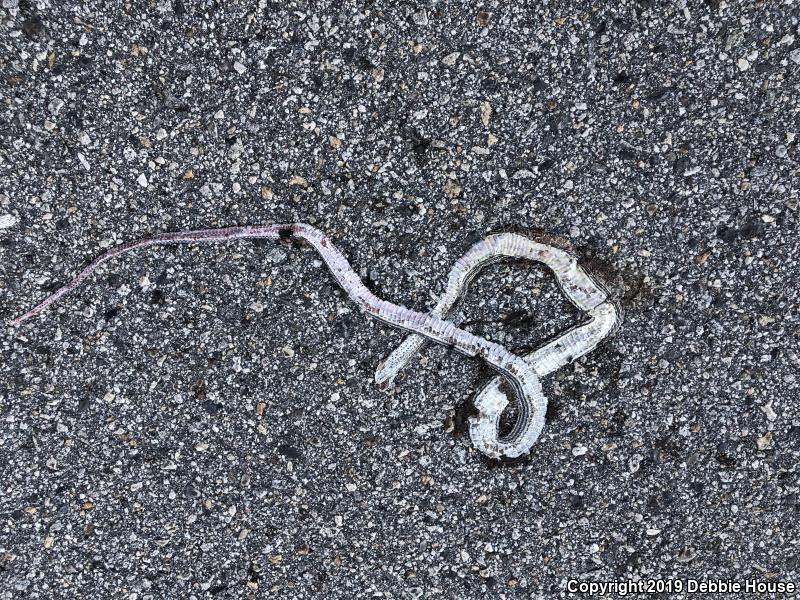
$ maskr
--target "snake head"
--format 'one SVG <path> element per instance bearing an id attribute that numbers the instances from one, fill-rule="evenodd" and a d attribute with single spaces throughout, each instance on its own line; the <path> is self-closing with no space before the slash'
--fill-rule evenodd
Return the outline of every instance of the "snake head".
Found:
<path id="1" fill-rule="evenodd" d="M 375 373 L 374 379 L 380 390 L 385 390 L 390 388 L 393 386 L 396 373 L 391 370 L 386 368 L 386 361 L 384 360 L 379 363 Z"/>

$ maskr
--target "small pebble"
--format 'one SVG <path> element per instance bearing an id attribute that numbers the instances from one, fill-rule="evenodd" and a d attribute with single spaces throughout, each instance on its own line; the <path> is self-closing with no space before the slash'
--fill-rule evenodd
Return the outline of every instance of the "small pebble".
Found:
<path id="1" fill-rule="evenodd" d="M 17 221 L 15 216 L 11 214 L 0 214 L 0 229 L 5 229 L 13 227 Z"/>

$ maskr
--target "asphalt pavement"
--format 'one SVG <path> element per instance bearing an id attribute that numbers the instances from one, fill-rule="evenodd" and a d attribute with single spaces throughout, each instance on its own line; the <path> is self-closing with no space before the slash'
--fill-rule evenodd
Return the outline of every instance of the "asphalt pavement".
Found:
<path id="1" fill-rule="evenodd" d="M 535 229 L 572 246 L 587 266 L 604 278 L 624 311 L 623 327 L 595 351 L 542 380 L 549 403 L 546 430 L 527 458 L 504 465 L 476 453 L 465 430 L 471 396 L 493 375 L 481 362 L 433 345 L 386 391 L 374 385 L 374 369 L 405 335 L 358 312 L 310 248 L 249 241 L 145 249 L 107 264 L 78 290 L 20 328 L 0 327 L 0 599 L 117 598 L 132 600 L 231 598 L 575 598 L 569 582 L 725 580 L 798 583 L 800 413 L 800 237 L 798 231 L 800 96 L 800 8 L 793 2 L 678 1 L 566 2 L 292 2 L 0 0 L 0 319 L 23 313 L 108 247 L 147 235 L 193 228 L 296 221 L 313 224 L 332 238 L 371 290 L 381 297 L 422 311 L 431 309 L 457 257 L 490 232 Z M 525 263 L 490 266 L 471 288 L 464 305 L 466 329 L 522 353 L 580 321 L 546 270 Z M 663 590 L 647 598 L 708 598 Z"/>

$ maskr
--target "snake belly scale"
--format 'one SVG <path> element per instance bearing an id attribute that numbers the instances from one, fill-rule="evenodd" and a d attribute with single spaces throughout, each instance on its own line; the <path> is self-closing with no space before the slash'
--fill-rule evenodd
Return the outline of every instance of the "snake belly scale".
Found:
<path id="1" fill-rule="evenodd" d="M 426 339 L 454 348 L 467 356 L 480 358 L 497 371 L 498 376 L 479 392 L 475 402 L 479 415 L 470 418 L 470 437 L 480 451 L 492 458 L 514 458 L 529 452 L 544 427 L 547 401 L 542 391 L 540 378 L 590 351 L 617 327 L 621 318 L 618 307 L 611 301 L 608 294 L 578 263 L 576 258 L 567 252 L 519 234 L 509 233 L 491 235 L 476 244 L 457 261 L 450 273 L 445 291 L 432 311 L 426 314 L 378 298 L 365 286 L 344 256 L 318 228 L 302 223 L 254 225 L 164 233 L 118 245 L 96 258 L 70 281 L 27 312 L 9 321 L 9 325 L 16 326 L 40 313 L 78 286 L 106 261 L 133 250 L 155 245 L 187 243 L 219 242 L 239 239 L 298 240 L 306 242 L 317 251 L 338 283 L 363 312 L 392 326 L 409 331 L 411 335 L 379 365 L 375 380 L 384 386 L 390 384 L 399 372 L 410 363 Z M 518 258 L 541 262 L 553 271 L 563 292 L 590 319 L 525 357 L 520 357 L 502 346 L 460 328 L 455 312 L 470 282 L 484 266 L 505 258 Z M 510 384 L 517 401 L 518 414 L 510 433 L 500 436 L 500 417 L 510 402 L 501 386 L 503 379 Z"/>

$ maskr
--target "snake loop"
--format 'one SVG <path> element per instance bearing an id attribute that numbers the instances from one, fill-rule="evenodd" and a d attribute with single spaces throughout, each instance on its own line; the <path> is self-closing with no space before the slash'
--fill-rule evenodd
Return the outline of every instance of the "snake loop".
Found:
<path id="1" fill-rule="evenodd" d="M 579 265 L 576 257 L 561 249 L 541 243 L 520 234 L 506 233 L 491 235 L 477 243 L 456 262 L 449 275 L 445 290 L 430 315 L 457 323 L 462 318 L 456 312 L 467 291 L 469 283 L 485 266 L 503 259 L 524 259 L 542 263 L 554 273 L 559 286 L 569 300 L 588 317 L 588 321 L 575 327 L 524 357 L 539 378 L 543 377 L 591 351 L 618 326 L 621 320 L 621 312 L 600 284 Z M 479 415 L 470 418 L 470 437 L 477 448 L 490 457 L 516 457 L 528 452 L 542 430 L 540 426 L 520 427 L 520 421 L 529 417 L 522 410 L 513 432 L 504 440 L 499 437 L 500 417 L 510 402 L 501 388 L 501 378 L 495 378 L 476 395 L 475 404 Z M 379 366 L 375 375 L 376 382 L 385 386 L 391 384 L 399 371 L 409 364 L 424 343 L 424 337 L 411 334 Z M 547 402 L 544 396 L 539 396 L 536 408 L 537 416 L 543 420 Z M 516 430 L 521 430 L 525 435 L 514 436 Z"/>

